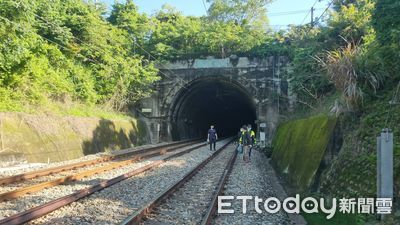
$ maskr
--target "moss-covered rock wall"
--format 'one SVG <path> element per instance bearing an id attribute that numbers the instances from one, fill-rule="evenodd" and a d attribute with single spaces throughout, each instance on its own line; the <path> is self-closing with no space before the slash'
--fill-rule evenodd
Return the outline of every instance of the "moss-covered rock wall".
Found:
<path id="1" fill-rule="evenodd" d="M 0 113 L 0 162 L 16 158 L 19 159 L 23 158 L 30 162 L 51 162 L 67 160 L 77 158 L 88 154 L 116 150 L 144 144 L 149 142 L 148 134 L 146 130 L 146 126 L 141 126 L 139 121 L 132 119 L 107 119 L 95 118 L 73 117 L 65 117 L 42 115 L 33 115 L 21 113 Z"/>
<path id="2" fill-rule="evenodd" d="M 336 119 L 323 115 L 319 115 L 313 117 L 286 122 L 279 126 L 273 140 L 273 148 L 272 159 L 278 171 L 279 172 L 287 177 L 289 183 L 299 191 L 305 191 L 311 184 L 323 158 L 332 134 L 335 128 L 336 123 Z"/>

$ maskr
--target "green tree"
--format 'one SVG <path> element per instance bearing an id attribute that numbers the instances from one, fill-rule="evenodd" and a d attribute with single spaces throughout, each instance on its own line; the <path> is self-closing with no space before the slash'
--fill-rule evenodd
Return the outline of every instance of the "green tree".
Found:
<path id="1" fill-rule="evenodd" d="M 336 3 L 336 10 L 332 12 L 332 14 L 327 23 L 330 29 L 328 31 L 328 35 L 336 39 L 342 45 L 346 45 L 342 38 L 356 42 L 361 41 L 364 36 L 372 32 L 372 28 L 370 23 L 372 12 L 375 6 L 373 0 L 354 0 L 350 1 L 346 1 L 340 4 Z"/>
<path id="2" fill-rule="evenodd" d="M 140 45 L 143 45 L 145 38 L 149 31 L 149 21 L 148 17 L 144 14 L 140 14 L 137 7 L 132 0 L 128 0 L 125 4 L 121 3 L 115 3 L 112 10 L 110 15 L 107 20 L 112 24 L 118 27 L 127 31 L 132 39 Z"/>
<path id="3" fill-rule="evenodd" d="M 377 34 L 377 38 L 379 42 L 383 45 L 389 45 L 394 44 L 399 45 L 400 41 L 400 19 L 399 15 L 400 7 L 400 2 L 395 0 L 376 0 L 376 6 L 373 12 L 372 24 Z"/>
<path id="4" fill-rule="evenodd" d="M 376 36 L 378 44 L 373 49 L 375 54 L 377 58 L 379 58 L 384 66 L 382 69 L 386 71 L 397 81 L 400 76 L 400 57 L 398 53 L 400 52 L 400 20 L 399 16 L 400 6 L 400 2 L 395 0 L 376 0 L 376 7 L 373 12 L 372 20 L 372 24 L 376 32 Z M 393 81 L 390 79 L 389 83 Z"/>
<path id="5" fill-rule="evenodd" d="M 208 18 L 188 17 L 184 16 L 178 11 L 172 7 L 165 5 L 158 13 L 154 15 L 150 23 L 152 24 L 149 39 L 146 44 L 146 48 L 151 54 L 163 59 L 191 58 L 209 56 L 226 57 L 232 54 L 245 54 L 262 43 L 265 38 L 264 33 L 257 30 L 252 30 L 247 27 L 231 21 L 226 22 L 213 20 L 211 22 Z"/>
<path id="6" fill-rule="evenodd" d="M 131 36 L 136 34 L 111 24 L 104 19 L 105 8 L 100 5 L 77 0 L 53 1 L 37 0 L 33 1 L 21 0 L 2 0 L 0 7 L 0 64 L 0 101 L 6 104 L 0 104 L 0 110 L 11 110 L 17 105 L 38 105 L 70 99 L 87 104 L 102 104 L 118 110 L 124 109 L 129 104 L 147 95 L 151 92 L 150 86 L 158 79 L 157 71 L 152 64 L 132 51 L 133 42 Z"/>
<path id="7" fill-rule="evenodd" d="M 251 29 L 255 30 L 266 31 L 268 27 L 268 19 L 266 15 L 267 10 L 266 8 L 267 4 L 271 2 L 270 0 L 207 0 L 211 4 L 208 10 L 209 18 L 213 20 L 225 22 L 233 22 L 243 26 L 247 26 Z"/>
<path id="8" fill-rule="evenodd" d="M 164 5 L 162 9 L 156 14 L 154 16 L 151 21 L 151 34 L 146 44 L 146 48 L 151 54 L 157 58 L 164 59 L 187 58 L 199 56 L 203 50 L 200 47 L 201 43 L 199 41 L 198 37 L 203 25 L 200 18 L 194 17 L 186 17 L 184 16 L 174 8 L 167 5 Z"/>

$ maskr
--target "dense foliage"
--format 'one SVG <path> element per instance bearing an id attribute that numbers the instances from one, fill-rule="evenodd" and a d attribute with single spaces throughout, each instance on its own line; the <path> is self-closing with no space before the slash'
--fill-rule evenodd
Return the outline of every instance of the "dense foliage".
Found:
<path id="1" fill-rule="evenodd" d="M 170 60 L 182 58 L 214 56 L 219 57 L 226 57 L 232 54 L 249 54 L 260 45 L 268 49 L 269 43 L 275 41 L 265 33 L 268 22 L 265 14 L 267 1 L 254 0 L 248 1 L 210 1 L 209 17 L 188 17 L 167 5 L 152 16 L 139 13 L 136 5 L 130 0 L 123 3 L 115 3 L 110 13 L 106 13 L 105 6 L 91 1 L 73 0 L 60 1 L 29 0 L 1 0 L 0 9 L 0 111 L 26 110 L 26 106 L 48 106 L 55 102 L 66 103 L 77 102 L 87 105 L 102 105 L 109 109 L 121 110 L 137 100 L 147 96 L 151 93 L 151 85 L 158 80 L 157 72 L 152 63 L 156 60 Z M 265 55 L 266 51 L 258 52 L 259 55 Z M 215 15 L 225 15 L 220 17 Z"/>
<path id="2" fill-rule="evenodd" d="M 212 56 L 219 57 L 227 57 L 233 54 L 241 56 L 262 57 L 274 55 L 289 56 L 293 69 L 285 75 L 290 79 L 301 106 L 315 108 L 321 103 L 323 98 L 336 92 L 353 91 L 355 97 L 352 102 L 344 97 L 336 99 L 350 110 L 362 110 L 362 102 L 367 98 L 374 97 L 374 92 L 384 85 L 383 80 L 391 84 L 398 80 L 400 60 L 399 51 L 400 22 L 396 13 L 400 10 L 400 2 L 393 0 L 337 0 L 325 16 L 318 19 L 314 25 L 290 26 L 288 30 L 276 31 L 269 30 L 266 12 L 269 0 L 208 0 L 209 7 L 207 16 L 200 17 L 186 16 L 167 4 L 159 11 L 151 15 L 141 14 L 132 0 L 114 4 L 111 11 L 107 14 L 104 6 L 90 1 L 72 0 L 61 1 L 27 0 L 1 0 L 0 11 L 0 37 L 1 41 L 0 52 L 0 109 L 11 110 L 26 104 L 44 104 L 50 101 L 68 102 L 72 100 L 88 104 L 100 104 L 113 109 L 121 110 L 134 101 L 149 95 L 152 83 L 158 79 L 157 72 L 152 63 L 156 60 L 170 60 Z M 362 78 L 340 84 L 344 79 L 335 79 L 342 75 L 331 76 L 335 63 L 341 65 L 346 61 L 347 67 L 336 68 L 345 78 L 347 73 L 346 68 L 352 70 L 353 76 L 363 74 L 372 79 Z M 347 53 L 354 53 L 349 61 L 345 58 Z M 349 45 L 358 51 L 346 52 Z"/>
<path id="3" fill-rule="evenodd" d="M 221 57 L 226 57 L 232 54 L 244 54 L 253 48 L 262 44 L 266 37 L 264 31 L 257 29 L 247 24 L 239 24 L 236 20 L 213 18 L 212 16 L 208 17 L 197 17 L 185 16 L 180 12 L 169 6 L 165 5 L 162 9 L 151 18 L 149 22 L 150 32 L 146 45 L 146 50 L 160 59 L 164 59 L 169 60 L 187 58 L 212 56 Z"/>
<path id="4" fill-rule="evenodd" d="M 0 93 L 1 110 L 13 110 L 22 108 L 25 104 L 36 105 L 42 105 L 52 101 L 68 102 L 72 100 L 81 102 L 85 104 L 102 104 L 110 108 L 119 110 L 125 107 L 128 103 L 146 96 L 150 93 L 150 85 L 158 79 L 156 70 L 151 63 L 133 51 L 133 44 L 128 32 L 109 23 L 104 18 L 104 8 L 98 5 L 77 0 L 59 0 L 53 1 L 37 0 L 33 1 L 23 0 L 1 0 L 0 9 Z M 120 13 L 116 7 L 110 21 Z"/>
<path id="5" fill-rule="evenodd" d="M 334 106 L 334 111 L 362 111 L 365 99 L 372 99 L 376 97 L 376 91 L 385 88 L 390 88 L 397 84 L 400 76 L 399 69 L 400 60 L 399 49 L 400 44 L 399 37 L 400 23 L 396 22 L 400 8 L 399 2 L 394 0 L 350 0 L 348 1 L 334 1 L 333 9 L 325 22 L 319 21 L 318 25 L 313 27 L 307 26 L 301 26 L 293 27 L 283 35 L 291 41 L 290 54 L 293 64 L 293 72 L 289 76 L 292 80 L 294 90 L 298 95 L 299 102 L 306 102 L 305 106 L 318 105 L 324 97 L 334 94 L 336 90 L 342 97 L 338 98 Z"/>
<path id="6" fill-rule="evenodd" d="M 374 52 L 381 60 L 380 60 L 384 67 L 391 76 L 391 78 L 400 79 L 400 75 L 400 31 L 400 19 L 399 15 L 400 9 L 400 2 L 395 0 L 376 0 L 376 7 L 373 11 L 371 22 L 374 29 L 376 33 L 376 42 Z M 394 80 L 392 79 L 389 81 L 391 82 Z"/>
<path id="7" fill-rule="evenodd" d="M 87 111 L 92 107 L 100 106 L 120 111 L 136 101 L 150 94 L 154 83 L 158 80 L 157 70 L 153 65 L 153 61 L 172 60 L 212 56 L 221 58 L 233 55 L 254 57 L 287 56 L 292 65 L 281 77 L 288 79 L 298 101 L 296 115 L 302 110 L 310 114 L 328 109 L 343 116 L 338 121 L 345 119 L 343 133 L 345 138 L 339 162 L 345 162 L 345 166 L 339 163 L 331 168 L 332 174 L 339 174 L 337 179 L 330 179 L 321 190 L 332 193 L 334 189 L 352 190 L 353 197 L 361 193 L 367 196 L 375 191 L 371 185 L 375 172 L 375 134 L 384 127 L 395 127 L 400 121 L 400 16 L 400 0 L 334 0 L 329 10 L 312 25 L 289 26 L 287 30 L 273 31 L 269 28 L 266 13 L 269 0 L 207 0 L 210 6 L 206 16 L 200 17 L 186 16 L 172 7 L 167 5 L 152 15 L 141 14 L 132 0 L 116 2 L 109 13 L 106 7 L 93 1 L 73 0 L 0 0 L 0 111 L 25 111 L 32 106 L 35 112 L 40 105 L 50 108 L 53 103 L 61 104 L 63 109 L 70 104 L 80 103 L 81 110 Z M 400 164 L 396 160 L 395 171 L 397 196 L 400 196 Z M 395 159 L 400 157 L 399 143 L 400 133 L 395 128 L 394 133 L 396 142 Z M 358 184 L 363 182 L 365 190 L 359 189 Z M 366 171 L 364 176 L 358 176 L 360 170 Z M 353 188 L 342 188 L 342 184 L 349 185 Z"/>

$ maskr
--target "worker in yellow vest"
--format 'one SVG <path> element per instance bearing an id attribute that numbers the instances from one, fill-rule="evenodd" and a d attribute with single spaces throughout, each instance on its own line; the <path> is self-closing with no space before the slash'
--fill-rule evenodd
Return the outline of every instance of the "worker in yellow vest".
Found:
<path id="1" fill-rule="evenodd" d="M 248 124 L 247 129 L 248 133 L 249 132 L 252 144 L 251 142 L 251 146 L 249 150 L 249 162 L 251 159 L 251 153 L 252 149 L 256 144 L 256 138 L 255 133 L 252 129 L 251 124 Z"/>
<path id="2" fill-rule="evenodd" d="M 243 147 L 243 159 L 245 163 L 249 162 L 248 154 L 249 150 L 252 146 L 252 141 L 250 137 L 250 133 L 248 131 L 246 126 L 244 124 L 242 131 L 241 136 L 239 140 L 239 145 L 240 143 Z"/>

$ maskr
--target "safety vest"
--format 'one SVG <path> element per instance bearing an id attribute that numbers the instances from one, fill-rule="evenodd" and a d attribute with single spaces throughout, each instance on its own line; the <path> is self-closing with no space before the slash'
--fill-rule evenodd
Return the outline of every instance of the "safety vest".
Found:
<path id="1" fill-rule="evenodd" d="M 253 142 L 253 144 L 256 144 L 256 141 L 255 132 L 252 130 L 251 129 L 250 136 L 252 138 Z"/>
<path id="2" fill-rule="evenodd" d="M 256 140 L 255 133 L 252 129 L 250 132 L 250 136 L 253 142 L 252 144 L 256 144 Z M 242 137 L 245 132 L 249 132 L 248 131 L 244 131 L 240 133 L 242 134 L 239 139 L 239 143 L 242 144 Z"/>

